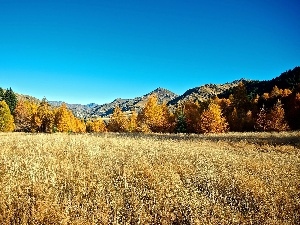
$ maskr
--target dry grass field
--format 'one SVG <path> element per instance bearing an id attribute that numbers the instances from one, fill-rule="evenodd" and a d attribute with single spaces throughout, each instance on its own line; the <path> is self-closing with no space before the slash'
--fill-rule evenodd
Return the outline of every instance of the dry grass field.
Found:
<path id="1" fill-rule="evenodd" d="M 0 224 L 89 224 L 94 225 L 105 224 L 196 224 L 300 224 L 300 132 L 290 133 L 234 133 L 214 135 L 172 135 L 106 134 L 92 135 L 44 134 L 0 133 Z"/>

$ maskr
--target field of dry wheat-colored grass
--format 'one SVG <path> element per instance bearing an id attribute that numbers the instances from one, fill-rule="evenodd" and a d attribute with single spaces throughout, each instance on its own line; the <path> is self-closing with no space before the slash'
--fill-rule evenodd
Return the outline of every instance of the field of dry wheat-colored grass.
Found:
<path id="1" fill-rule="evenodd" d="M 146 224 L 279 224 L 299 224 L 300 220 L 300 132 L 287 133 L 234 133 L 214 135 L 171 135 L 113 134 L 109 133 L 96 135 L 40 134 L 8 133 L 0 133 L 0 224 Z"/>

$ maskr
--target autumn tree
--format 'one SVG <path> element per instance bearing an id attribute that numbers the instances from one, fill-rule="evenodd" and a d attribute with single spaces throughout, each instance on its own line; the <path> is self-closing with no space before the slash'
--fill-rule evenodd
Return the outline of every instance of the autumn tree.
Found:
<path id="1" fill-rule="evenodd" d="M 0 100 L 0 131 L 3 132 L 9 132 L 14 130 L 14 120 L 12 114 L 11 116 L 10 110 L 7 104 L 3 99 L 1 102 Z"/>
<path id="2" fill-rule="evenodd" d="M 105 132 L 107 131 L 106 126 L 104 122 L 101 118 L 97 118 L 99 119 L 92 120 L 88 120 L 86 124 L 86 130 L 87 132 L 91 132 L 100 133 Z"/>
<path id="3" fill-rule="evenodd" d="M 273 107 L 267 117 L 267 130 L 270 131 L 284 131 L 289 130 L 289 127 L 285 119 L 285 112 L 280 101 L 278 101 Z"/>
<path id="4" fill-rule="evenodd" d="M 267 117 L 267 113 L 264 106 L 260 109 L 260 110 L 257 116 L 257 118 L 255 122 L 255 130 L 260 131 L 266 131 L 268 126 Z"/>
<path id="5" fill-rule="evenodd" d="M 202 110 L 198 102 L 193 102 L 189 100 L 185 102 L 183 108 L 184 118 L 185 116 L 186 129 L 187 133 L 199 133 L 201 132 L 200 125 L 200 117 Z"/>
<path id="6" fill-rule="evenodd" d="M 86 131 L 86 125 L 84 121 L 80 119 L 75 117 L 74 115 L 73 118 L 73 123 L 75 127 L 73 128 L 73 132 L 78 133 L 85 133 Z"/>
<path id="7" fill-rule="evenodd" d="M 288 95 L 292 94 L 292 91 L 289 89 L 284 89 L 282 93 L 282 96 L 285 97 L 290 96 Z"/>
<path id="8" fill-rule="evenodd" d="M 157 127 L 157 123 L 158 117 L 161 115 L 158 115 L 158 110 L 157 97 L 156 95 L 153 95 L 149 96 L 147 101 L 144 107 L 140 112 L 138 115 L 138 122 L 139 130 L 144 132 L 146 131 L 155 132 L 155 128 Z"/>
<path id="9" fill-rule="evenodd" d="M 37 109 L 36 114 L 33 115 L 33 120 L 36 124 L 37 131 L 40 132 L 52 133 L 53 132 L 54 118 L 54 113 L 52 108 L 46 99 L 44 98 L 40 103 Z"/>
<path id="10" fill-rule="evenodd" d="M 55 114 L 55 118 L 54 121 L 55 129 L 59 132 L 76 132 L 76 128 L 75 119 L 73 114 L 67 107 L 65 103 L 64 103 L 56 110 Z"/>
<path id="11" fill-rule="evenodd" d="M 35 103 L 27 101 L 22 100 L 18 101 L 18 102 L 14 112 L 14 116 L 15 126 L 16 131 L 20 131 L 29 132 L 32 130 L 32 118 L 35 111 L 36 113 L 37 106 Z"/>
<path id="12" fill-rule="evenodd" d="M 128 124 L 128 120 L 126 116 L 122 111 L 119 106 L 116 106 L 112 115 L 109 121 L 108 126 L 108 130 L 112 132 L 126 132 L 127 130 Z"/>
<path id="13" fill-rule="evenodd" d="M 164 103 L 160 105 L 158 104 L 158 100 L 156 95 L 150 95 L 146 103 L 144 108 L 141 111 L 138 116 L 138 124 L 139 128 L 138 129 L 139 131 L 148 132 L 170 132 L 175 126 L 175 117 L 170 113 L 168 108 L 165 103 Z"/>
<path id="14" fill-rule="evenodd" d="M 174 114 L 170 112 L 166 104 L 164 103 L 160 105 L 158 105 L 158 109 L 159 113 L 158 113 L 160 116 L 159 121 L 158 132 L 166 133 L 170 133 L 174 132 L 176 124 L 175 119 L 175 118 Z"/>
<path id="15" fill-rule="evenodd" d="M 9 107 L 11 113 L 13 116 L 14 111 L 16 107 L 17 102 L 17 98 L 15 94 L 11 88 L 10 88 L 4 93 L 4 97 L 3 98 Z"/>
<path id="16" fill-rule="evenodd" d="M 134 110 L 128 120 L 127 129 L 128 132 L 136 132 L 137 130 L 138 125 L 137 123 L 137 119 L 138 115 Z"/>
<path id="17" fill-rule="evenodd" d="M 201 133 L 221 133 L 227 131 L 228 127 L 228 125 L 225 118 L 223 117 L 220 106 L 212 102 L 213 103 L 210 103 L 207 109 L 203 111 L 203 112 L 200 117 L 200 127 Z"/>

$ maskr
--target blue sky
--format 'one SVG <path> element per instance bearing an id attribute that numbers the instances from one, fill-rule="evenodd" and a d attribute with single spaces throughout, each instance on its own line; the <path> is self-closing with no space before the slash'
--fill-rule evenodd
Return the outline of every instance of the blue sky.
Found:
<path id="1" fill-rule="evenodd" d="M 71 103 L 108 103 L 118 97 L 131 98 L 145 94 L 158 87 L 163 87 L 181 95 L 188 89 L 208 83 L 223 83 L 242 78 L 265 80 L 270 79 L 295 66 L 300 66 L 300 1 L 284 0 L 251 0 L 198 1 L 188 0 L 150 0 L 50 0 L 0 0 L 0 87 L 6 88 L 10 87 L 17 92 L 32 95 L 39 98 L 45 97 L 49 100 L 61 100 Z"/>

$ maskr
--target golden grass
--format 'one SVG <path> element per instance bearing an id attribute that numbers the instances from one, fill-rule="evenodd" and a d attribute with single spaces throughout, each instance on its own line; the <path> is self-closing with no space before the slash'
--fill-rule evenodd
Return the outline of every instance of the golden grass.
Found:
<path id="1" fill-rule="evenodd" d="M 40 134 L 0 133 L 0 224 L 174 224 L 299 224 L 300 218 L 300 132 L 289 133 L 234 133 L 215 135 L 165 135 L 105 134 L 96 135 Z"/>

